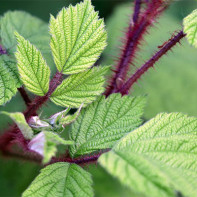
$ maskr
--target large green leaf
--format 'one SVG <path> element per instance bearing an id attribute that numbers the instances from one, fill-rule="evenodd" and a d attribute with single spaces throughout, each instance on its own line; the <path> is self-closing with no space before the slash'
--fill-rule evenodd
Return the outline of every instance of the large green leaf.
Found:
<path id="1" fill-rule="evenodd" d="M 197 48 L 197 9 L 195 10 L 189 15 L 185 18 L 184 19 L 183 23 L 184 29 L 184 31 L 187 35 L 186 36 L 190 44 L 191 44 Z"/>
<path id="2" fill-rule="evenodd" d="M 104 90 L 103 86 L 105 81 L 104 76 L 106 72 L 107 72 L 109 67 L 95 67 L 93 68 L 88 70 L 84 72 L 72 75 L 65 79 L 60 86 L 58 86 L 56 90 L 54 92 L 51 97 L 51 99 L 55 104 L 68 107 L 69 106 L 78 108 L 83 102 L 84 106 L 91 102 L 95 100 L 97 96 L 101 94 Z"/>
<path id="3" fill-rule="evenodd" d="M 62 138 L 58 135 L 52 132 L 46 131 L 42 131 L 31 140 L 28 145 L 28 148 L 33 151 L 38 153 L 39 154 L 43 157 L 43 163 L 45 164 L 49 162 L 54 155 L 55 157 L 55 155 L 57 151 L 57 145 L 70 145 L 74 143 L 71 141 L 67 141 Z"/>
<path id="4" fill-rule="evenodd" d="M 28 41 L 18 34 L 16 34 L 18 43 L 16 55 L 18 68 L 21 79 L 25 85 L 27 89 L 35 94 L 40 96 L 44 96 L 48 91 L 49 88 L 50 70 L 46 62 L 42 56 L 41 52 L 37 50 L 37 48 Z"/>
<path id="5" fill-rule="evenodd" d="M 49 42 L 48 27 L 46 23 L 35 17 L 34 17 L 27 13 L 20 11 L 14 11 L 12 12 L 10 11 L 6 13 L 1 17 L 0 28 L 0 44 L 3 49 L 6 50 L 6 54 L 0 55 L 0 105 L 4 104 L 7 102 L 16 94 L 17 90 L 21 85 L 17 68 L 16 64 L 16 60 L 14 56 L 14 52 L 16 51 L 16 46 L 17 42 L 14 33 L 16 31 L 18 32 L 26 38 L 27 38 L 41 50 L 45 53 L 49 53 Z"/>
<path id="6" fill-rule="evenodd" d="M 99 160 L 100 164 L 111 174 L 119 179 L 124 184 L 131 188 L 133 191 L 141 193 L 147 196 L 157 197 L 160 196 L 166 197 L 175 196 L 181 193 L 185 196 L 192 197 L 197 196 L 197 162 L 196 158 L 197 154 L 197 118 L 190 118 L 185 115 L 176 113 L 168 114 L 164 113 L 158 115 L 147 123 L 122 138 L 113 149 L 113 150 L 101 156 Z"/>
<path id="7" fill-rule="evenodd" d="M 85 154 L 102 149 L 111 148 L 114 144 L 118 140 L 122 137 L 129 132 L 133 130 L 142 123 L 141 118 L 145 102 L 145 97 L 135 97 L 125 96 L 123 97 L 119 94 L 114 94 L 109 97 L 105 100 L 105 96 L 101 96 L 98 100 L 90 105 L 86 108 L 82 110 L 80 115 L 77 119 L 72 126 L 72 129 L 70 133 L 70 139 L 76 143 L 70 147 L 70 153 L 73 157 L 76 156 Z"/>
<path id="8" fill-rule="evenodd" d="M 63 163 L 58 163 L 47 166 L 46 168 L 45 168 L 41 170 L 41 172 L 32 183 L 28 189 L 24 192 L 22 196 L 25 197 L 32 197 L 39 196 L 46 197 L 50 196 L 59 197 L 93 197 L 92 182 L 92 180 L 90 174 L 75 164 Z"/>
<path id="9" fill-rule="evenodd" d="M 33 137 L 33 131 L 29 125 L 27 123 L 23 114 L 19 112 L 14 113 L 2 112 L 1 113 L 6 115 L 8 116 L 15 122 L 22 133 L 25 139 L 32 139 Z"/>
<path id="10" fill-rule="evenodd" d="M 84 2 L 78 4 L 74 7 L 69 5 L 68 9 L 64 8 L 58 13 L 56 20 L 52 15 L 51 18 L 50 23 L 51 43 L 51 47 L 55 63 L 56 63 L 57 69 L 65 74 L 72 74 L 80 72 L 85 70 L 93 65 L 96 61 L 106 45 L 106 32 L 104 28 L 104 24 L 103 20 L 98 18 L 98 13 L 94 11 L 94 8 L 91 4 L 91 0 L 84 0 Z"/>

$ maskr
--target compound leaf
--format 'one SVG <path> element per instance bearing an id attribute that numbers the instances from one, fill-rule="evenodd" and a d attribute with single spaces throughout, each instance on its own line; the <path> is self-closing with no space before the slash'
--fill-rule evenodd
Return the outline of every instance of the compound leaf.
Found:
<path id="1" fill-rule="evenodd" d="M 187 35 L 186 36 L 190 44 L 191 44 L 196 47 L 197 47 L 197 9 L 195 10 L 189 15 L 185 18 L 184 19 L 183 23 L 184 27 L 184 31 Z"/>
<path id="2" fill-rule="evenodd" d="M 43 163 L 45 164 L 49 162 L 54 155 L 55 157 L 56 151 L 57 153 L 57 148 L 56 146 L 61 144 L 64 145 L 70 145 L 74 143 L 71 141 L 67 141 L 63 139 L 58 135 L 52 132 L 44 131 L 42 131 L 37 135 L 29 142 L 28 147 L 29 149 L 38 153 L 42 156 L 43 156 Z"/>
<path id="3" fill-rule="evenodd" d="M 0 57 L 0 105 L 2 105 L 9 101 L 12 97 L 16 94 L 17 90 L 22 84 L 20 80 L 14 55 L 16 48 L 17 42 L 14 33 L 16 31 L 18 32 L 26 38 L 27 38 L 41 50 L 46 53 L 49 53 L 49 42 L 48 27 L 46 23 L 35 17 L 34 17 L 27 13 L 20 11 L 7 11 L 0 19 L 0 47 L 4 53 Z"/>
<path id="4" fill-rule="evenodd" d="M 84 72 L 72 75 L 65 79 L 60 86 L 58 86 L 56 90 L 54 92 L 51 97 L 51 99 L 55 104 L 66 107 L 74 107 L 78 108 L 83 102 L 84 106 L 90 103 L 95 100 L 97 96 L 101 94 L 104 90 L 103 86 L 105 81 L 104 76 L 106 72 L 107 72 L 109 67 L 105 66 L 106 67 L 95 67 Z"/>
<path id="5" fill-rule="evenodd" d="M 135 97 L 125 96 L 123 97 L 119 94 L 113 94 L 106 99 L 105 96 L 101 96 L 98 100 L 90 105 L 86 108 L 82 110 L 77 120 L 73 123 L 71 132 L 70 133 L 70 139 L 76 143 L 70 147 L 70 153 L 73 157 L 76 156 L 86 154 L 101 149 L 112 148 L 115 142 L 125 135 L 127 133 L 133 130 L 142 123 L 141 118 L 143 112 L 143 108 L 145 103 L 145 97 Z"/>
<path id="6" fill-rule="evenodd" d="M 50 22 L 51 44 L 51 48 L 55 63 L 59 71 L 65 74 L 71 74 L 78 73 L 85 70 L 93 65 L 96 61 L 105 47 L 107 35 L 104 26 L 104 21 L 98 18 L 98 13 L 94 11 L 94 8 L 91 4 L 91 0 L 83 0 L 85 1 L 75 6 L 70 6 L 66 9 L 67 8 L 63 8 L 58 14 L 56 20 L 52 15 Z"/>
<path id="7" fill-rule="evenodd" d="M 99 160 L 100 164 L 111 174 L 119 179 L 124 184 L 131 188 L 135 192 L 144 194 L 146 196 L 158 197 L 159 196 L 165 197 L 178 196 L 180 195 L 193 197 L 197 196 L 197 163 L 196 159 L 197 153 L 197 118 L 190 118 L 185 115 L 177 113 L 168 114 L 164 113 L 157 116 L 145 124 L 121 139 L 113 149 L 113 150 L 101 156 Z"/>
<path id="8" fill-rule="evenodd" d="M 22 133 L 25 139 L 32 139 L 33 137 L 33 131 L 29 125 L 27 123 L 23 114 L 19 112 L 14 113 L 2 112 L 1 113 L 6 115 L 8 116 L 15 122 Z"/>
<path id="9" fill-rule="evenodd" d="M 46 197 L 50 196 L 61 197 L 93 197 L 92 181 L 91 176 L 90 174 L 77 165 L 75 164 L 63 163 L 59 162 L 48 166 L 45 168 L 41 170 L 41 172 L 35 179 L 29 187 L 23 194 L 22 197 L 30 197 L 39 196 Z"/>
<path id="10" fill-rule="evenodd" d="M 50 69 L 42 56 L 41 52 L 37 50 L 37 48 L 28 41 L 26 40 L 21 36 L 17 33 L 16 32 L 16 36 L 19 44 L 18 43 L 16 55 L 18 68 L 21 79 L 25 85 L 28 90 L 35 94 L 40 96 L 44 96 L 48 91 L 49 87 Z"/>

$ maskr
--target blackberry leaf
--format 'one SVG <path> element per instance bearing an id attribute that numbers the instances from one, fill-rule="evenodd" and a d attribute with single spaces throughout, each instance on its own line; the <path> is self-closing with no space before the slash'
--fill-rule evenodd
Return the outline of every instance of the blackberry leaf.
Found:
<path id="1" fill-rule="evenodd" d="M 179 192 L 186 196 L 194 197 L 197 196 L 197 164 L 196 158 L 197 152 L 197 119 L 188 117 L 180 113 L 172 113 L 170 114 L 164 113 L 158 115 L 147 123 L 128 134 L 124 137 L 114 146 L 113 150 L 103 155 L 99 159 L 99 163 L 112 175 L 118 178 L 122 183 L 126 185 L 134 191 L 145 195 L 154 197 L 161 196 L 165 197 L 174 196 Z"/>
<path id="2" fill-rule="evenodd" d="M 65 79 L 60 86 L 58 86 L 56 90 L 54 92 L 51 97 L 51 100 L 57 105 L 63 106 L 66 107 L 72 107 L 79 108 L 82 103 L 85 104 L 82 106 L 85 106 L 95 100 L 97 96 L 104 92 L 104 88 L 103 86 L 105 81 L 104 76 L 108 70 L 110 68 L 106 66 L 104 67 L 95 67 L 84 72 L 72 75 Z"/>
<path id="3" fill-rule="evenodd" d="M 123 97 L 119 94 L 113 94 L 106 99 L 105 96 L 100 96 L 98 100 L 90 105 L 86 108 L 82 110 L 77 120 L 73 123 L 72 128 L 70 134 L 70 139 L 76 143 L 70 147 L 70 153 L 72 157 L 80 155 L 87 154 L 100 149 L 112 148 L 115 143 L 126 134 L 134 129 L 139 126 L 142 122 L 141 118 L 145 102 L 145 97 L 135 97 L 125 96 Z"/>
<path id="4" fill-rule="evenodd" d="M 16 35 L 18 43 L 16 55 L 18 68 L 21 79 L 25 85 L 28 90 L 35 94 L 40 96 L 44 96 L 48 91 L 49 87 L 50 69 L 42 56 L 41 52 L 37 50 L 37 48 L 30 43 L 30 42 L 26 40 L 21 36 L 17 33 L 16 34 Z"/>
<path id="5" fill-rule="evenodd" d="M 52 15 L 50 20 L 51 48 L 55 63 L 59 71 L 65 74 L 73 74 L 78 73 L 84 71 L 92 66 L 96 61 L 105 47 L 107 35 L 104 26 L 104 21 L 98 18 L 98 13 L 94 11 L 94 8 L 91 4 L 91 0 L 83 0 L 85 1 L 75 6 L 70 6 L 61 10 L 55 19 Z"/>
<path id="6" fill-rule="evenodd" d="M 23 193 L 22 197 L 29 197 L 40 196 L 45 197 L 49 196 L 62 197 L 93 197 L 92 180 L 90 174 L 77 165 L 75 164 L 63 163 L 59 162 L 61 163 L 52 164 L 41 170 L 40 174 L 38 175 L 26 191 Z"/>

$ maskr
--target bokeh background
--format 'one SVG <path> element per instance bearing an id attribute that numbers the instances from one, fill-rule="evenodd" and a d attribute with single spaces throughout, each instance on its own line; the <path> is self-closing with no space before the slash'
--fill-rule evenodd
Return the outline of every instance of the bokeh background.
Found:
<path id="1" fill-rule="evenodd" d="M 160 112 L 183 112 L 191 116 L 197 116 L 197 49 L 192 48 L 185 39 L 180 45 L 176 47 L 166 56 L 138 82 L 132 90 L 130 95 L 146 95 L 148 100 L 143 119 L 147 120 L 153 117 Z M 124 31 L 128 24 L 129 17 L 132 13 L 132 0 L 92 0 L 96 9 L 105 20 L 108 33 L 108 46 L 103 54 L 100 62 L 104 65 L 114 65 L 113 59 L 118 56 L 119 52 L 118 48 L 121 44 L 120 38 L 124 36 Z M 174 31 L 182 28 L 182 19 L 193 10 L 197 8 L 197 1 L 189 0 L 183 1 L 175 1 L 167 11 L 160 18 L 153 29 L 150 31 L 142 45 L 140 52 L 135 63 L 136 68 L 142 65 L 157 49 L 157 47 L 170 38 Z M 19 197 L 39 172 L 40 166 L 26 162 L 7 159 L 0 157 L 0 197 Z M 27 0 L 23 1 L 17 0 L 0 0 L 0 16 L 9 10 L 23 10 L 48 22 L 50 13 L 56 15 L 61 8 L 70 4 L 76 4 L 80 0 Z M 111 177 L 100 167 L 96 165 L 85 167 L 92 173 L 94 181 L 95 197 L 132 197 L 136 196 L 130 191 L 123 187 L 115 180 Z M 6 106 L 0 107 L 0 110 L 12 111 L 22 111 L 25 105 L 18 94 Z M 49 103 L 43 110 L 43 116 L 47 116 L 61 109 Z M 7 125 L 9 120 L 0 115 L 0 128 L 1 132 Z"/>

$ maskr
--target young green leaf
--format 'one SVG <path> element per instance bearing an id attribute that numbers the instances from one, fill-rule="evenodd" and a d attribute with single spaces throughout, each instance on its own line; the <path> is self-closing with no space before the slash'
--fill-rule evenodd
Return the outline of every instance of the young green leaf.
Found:
<path id="1" fill-rule="evenodd" d="M 8 101 L 16 94 L 17 90 L 21 85 L 20 78 L 19 80 L 18 72 L 16 67 L 16 63 L 15 59 L 11 56 L 9 57 L 6 55 L 1 55 L 0 58 L 0 105 L 2 105 Z"/>
<path id="2" fill-rule="evenodd" d="M 65 126 L 72 123 L 73 122 L 77 119 L 83 106 L 83 103 L 80 107 L 74 114 L 65 116 L 66 117 L 62 117 L 59 121 L 61 125 Z"/>
<path id="3" fill-rule="evenodd" d="M 49 45 L 48 25 L 36 17 L 34 17 L 27 13 L 20 11 L 9 11 L 4 14 L 1 18 L 0 27 L 0 47 L 4 53 L 0 57 L 0 105 L 4 104 L 7 102 L 16 94 L 17 90 L 22 84 L 20 80 L 16 64 L 16 60 L 14 56 L 14 52 L 16 51 L 16 47 L 17 43 L 16 38 L 14 34 L 15 31 L 19 32 L 22 35 L 27 39 L 28 39 L 39 48 L 39 49 L 48 54 L 50 50 Z"/>
<path id="4" fill-rule="evenodd" d="M 169 197 L 179 195 L 176 193 L 181 193 L 185 196 L 193 197 L 197 196 L 197 163 L 196 159 L 197 153 L 197 118 L 190 118 L 185 115 L 176 113 L 168 114 L 164 113 L 157 116 L 145 124 L 121 139 L 113 149 L 113 150 L 103 155 L 99 159 L 99 163 L 111 174 L 119 179 L 124 184 L 130 187 L 135 192 L 144 194 L 146 196 L 159 197 L 157 196 Z"/>
<path id="5" fill-rule="evenodd" d="M 39 196 L 46 197 L 50 196 L 59 197 L 93 197 L 93 191 L 92 187 L 93 181 L 92 183 L 91 175 L 76 164 L 62 163 L 57 163 L 50 165 L 45 168 L 41 170 L 41 172 L 35 179 L 29 187 L 23 194 L 22 197 L 32 197 Z"/>
<path id="6" fill-rule="evenodd" d="M 191 44 L 196 47 L 197 47 L 197 9 L 195 10 L 189 15 L 185 18 L 184 19 L 183 23 L 184 29 L 184 31 L 187 35 L 186 36 L 190 44 Z"/>
<path id="7" fill-rule="evenodd" d="M 58 14 L 56 20 L 52 15 L 50 22 L 51 44 L 51 48 L 55 63 L 59 71 L 65 74 L 72 74 L 87 70 L 87 68 L 90 68 L 96 61 L 105 47 L 107 35 L 104 26 L 104 21 L 98 18 L 98 13 L 94 11 L 94 8 L 91 4 L 91 0 L 84 0 L 84 2 L 76 5 L 77 6 L 70 6 L 66 9 L 67 8 L 63 8 Z"/>
<path id="8" fill-rule="evenodd" d="M 35 94 L 40 96 L 44 96 L 48 91 L 49 87 L 50 69 L 42 56 L 41 52 L 36 49 L 36 47 L 31 44 L 21 36 L 17 33 L 16 34 L 16 35 L 18 43 L 16 55 L 18 68 L 21 79 L 25 85 L 28 90 Z"/>
<path id="9" fill-rule="evenodd" d="M 135 97 L 125 96 L 123 97 L 119 94 L 113 94 L 106 99 L 103 95 L 95 102 L 90 105 L 86 108 L 81 111 L 80 115 L 74 123 L 73 123 L 71 132 L 70 133 L 70 139 L 76 143 L 70 147 L 70 153 L 72 157 L 89 153 L 96 151 L 100 149 L 112 148 L 115 143 L 127 133 L 133 130 L 142 123 L 141 118 L 145 102 L 145 97 Z"/>
<path id="10" fill-rule="evenodd" d="M 55 90 L 50 98 L 55 104 L 66 107 L 70 107 L 74 108 L 74 107 L 78 108 L 83 102 L 84 106 L 85 106 L 95 100 L 97 96 L 101 94 L 104 90 L 103 86 L 105 81 L 104 76 L 107 71 L 108 71 L 109 67 L 105 66 L 106 67 L 95 67 L 84 72 L 72 75 L 65 79 L 60 86 L 58 86 L 56 90 Z"/>
<path id="11" fill-rule="evenodd" d="M 63 139 L 58 135 L 54 133 L 46 131 L 42 131 L 44 132 L 41 132 L 37 135 L 29 142 L 28 147 L 29 149 L 38 153 L 42 156 L 43 156 L 43 163 L 45 164 L 49 162 L 54 155 L 55 157 L 56 151 L 57 153 L 57 148 L 56 146 L 61 144 L 64 145 L 71 145 L 74 143 L 71 141 L 67 141 Z"/>
<path id="12" fill-rule="evenodd" d="M 25 139 L 32 139 L 33 137 L 33 131 L 29 125 L 27 123 L 23 114 L 19 112 L 14 113 L 2 112 L 1 113 L 6 115 L 8 116 L 15 122 L 22 133 Z"/>

